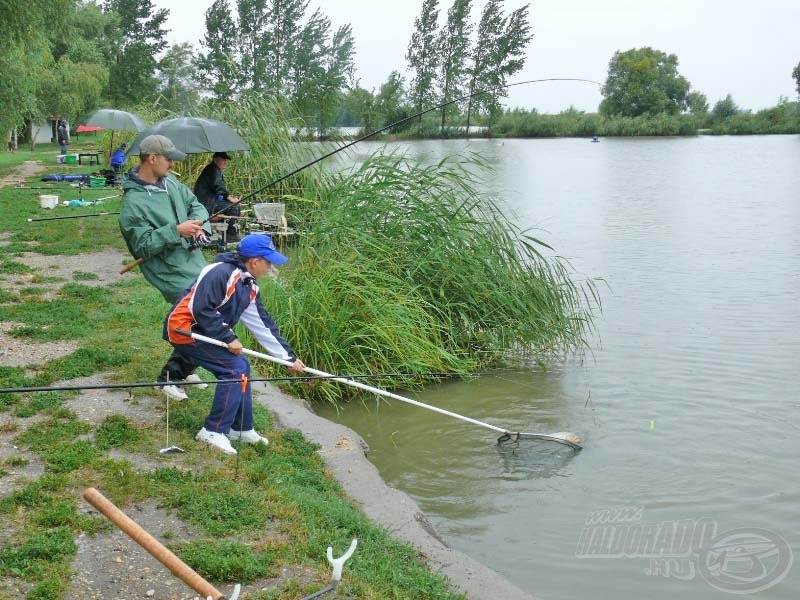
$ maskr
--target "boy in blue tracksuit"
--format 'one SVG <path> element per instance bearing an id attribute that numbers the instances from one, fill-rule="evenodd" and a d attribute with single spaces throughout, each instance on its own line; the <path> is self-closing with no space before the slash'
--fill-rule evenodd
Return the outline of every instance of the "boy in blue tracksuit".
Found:
<path id="1" fill-rule="evenodd" d="M 215 261 L 204 268 L 194 283 L 175 304 L 165 320 L 164 337 L 186 358 L 210 371 L 220 380 L 238 380 L 234 383 L 218 383 L 210 413 L 196 439 L 206 442 L 228 454 L 237 454 L 229 440 L 238 440 L 248 443 L 268 442 L 253 429 L 249 363 L 242 353 L 243 347 L 232 329 L 240 320 L 269 354 L 294 363 L 288 370 L 301 373 L 305 366 L 279 332 L 278 326 L 262 305 L 256 280 L 271 271 L 274 265 L 283 265 L 288 259 L 276 250 L 270 237 L 265 234 L 249 234 L 242 239 L 235 252 L 226 252 L 216 257 Z M 194 332 L 227 343 L 225 348 L 178 334 L 177 329 Z M 244 390 L 239 382 L 243 375 L 249 380 Z"/>

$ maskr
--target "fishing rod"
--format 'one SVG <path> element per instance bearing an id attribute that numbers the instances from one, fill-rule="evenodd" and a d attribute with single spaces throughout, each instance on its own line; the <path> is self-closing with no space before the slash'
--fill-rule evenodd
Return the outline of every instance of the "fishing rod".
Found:
<path id="1" fill-rule="evenodd" d="M 603 87 L 601 83 L 593 80 L 578 78 L 543 78 L 500 85 L 479 90 L 440 104 L 431 108 L 421 111 L 392 123 L 355 139 L 303 165 L 250 193 L 241 198 L 239 205 L 267 189 L 308 168 L 356 144 L 411 120 L 461 101 L 471 98 L 478 95 L 516 86 L 537 83 L 556 81 L 570 81 L 590 83 Z M 126 273 L 145 261 L 142 257 L 120 269 L 120 274 Z M 228 207 L 209 215 L 202 223 L 208 222 L 213 218 L 224 214 Z"/>
<path id="2" fill-rule="evenodd" d="M 69 191 L 72 189 L 76 189 L 69 186 L 34 186 L 20 185 L 16 185 L 13 189 L 32 190 L 44 190 L 42 189 L 51 190 Z"/>
<path id="3" fill-rule="evenodd" d="M 91 213 L 76 215 L 60 216 L 52 217 L 32 218 L 28 218 L 27 221 L 30 222 L 46 221 L 68 219 L 73 219 L 91 217 L 114 215 L 120 214 L 118 211 L 116 212 L 107 212 Z"/>
<path id="4" fill-rule="evenodd" d="M 579 78 L 543 78 L 500 85 L 476 91 L 411 115 L 364 135 L 325 154 L 256 190 L 246 195 L 241 199 L 240 203 L 248 200 L 254 196 L 307 168 L 312 166 L 333 155 L 369 138 L 426 114 L 465 100 L 481 94 L 494 92 L 501 89 L 528 84 L 556 81 L 573 81 L 590 83 L 602 86 L 601 82 Z M 220 215 L 222 211 L 212 214 L 209 218 Z"/>
<path id="5" fill-rule="evenodd" d="M 120 214 L 118 210 L 117 212 L 107 212 L 89 213 L 74 215 L 67 215 L 52 217 L 28 218 L 27 222 L 49 221 L 53 220 L 72 219 L 91 217 L 113 215 Z M 116 194 L 107 196 L 88 201 L 81 201 L 83 202 L 87 202 L 87 205 L 93 205 L 102 202 L 102 201 L 119 197 L 122 194 Z"/>
<path id="6" fill-rule="evenodd" d="M 153 387 L 161 387 L 171 385 L 199 385 L 233 383 L 241 383 L 241 379 L 219 379 L 215 380 L 183 381 L 138 382 L 132 383 L 117 383 L 81 385 L 47 386 L 36 386 L 0 388 L 0 394 L 7 393 L 16 393 L 89 390 L 106 389 L 119 389 Z M 336 379 L 341 378 L 363 379 L 374 378 L 416 378 L 420 377 L 439 378 L 445 378 L 461 376 L 455 373 L 375 373 L 377 374 L 315 375 L 301 376 L 295 375 L 264 378 L 247 378 L 251 382 L 305 381 Z M 471 373 L 467 376 L 474 376 L 487 375 L 483 373 Z"/>

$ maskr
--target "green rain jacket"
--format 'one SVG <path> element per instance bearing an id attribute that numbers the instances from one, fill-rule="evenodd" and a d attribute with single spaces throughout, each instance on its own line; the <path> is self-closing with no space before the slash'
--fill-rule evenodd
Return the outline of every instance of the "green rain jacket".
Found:
<path id="1" fill-rule="evenodd" d="M 193 282 L 207 263 L 200 249 L 191 249 L 188 240 L 179 236 L 176 228 L 178 224 L 191 219 L 206 221 L 208 213 L 189 188 L 170 176 L 163 178 L 154 185 L 138 179 L 138 166 L 132 169 L 123 185 L 124 199 L 119 219 L 119 228 L 133 257 L 145 259 L 140 267 L 146 280 L 162 293 L 168 303 L 174 303 Z M 207 235 L 211 235 L 211 225 L 205 222 L 204 229 Z"/>

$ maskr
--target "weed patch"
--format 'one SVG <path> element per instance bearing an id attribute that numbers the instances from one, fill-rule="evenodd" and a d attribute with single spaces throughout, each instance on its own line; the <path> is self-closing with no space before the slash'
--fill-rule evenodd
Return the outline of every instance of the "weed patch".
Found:
<path id="1" fill-rule="evenodd" d="M 35 271 L 31 268 L 23 263 L 10 260 L 2 260 L 0 263 L 0 273 L 5 274 L 27 274 Z"/>
<path id="2" fill-rule="evenodd" d="M 228 581 L 234 581 L 246 583 L 268 574 L 274 557 L 262 552 L 256 552 L 252 548 L 236 542 L 222 541 L 214 539 L 196 541 L 189 543 L 175 546 L 174 551 L 188 564 L 203 576 L 211 580 Z"/>
<path id="3" fill-rule="evenodd" d="M 97 427 L 95 434 L 95 442 L 98 448 L 102 450 L 107 450 L 111 448 L 117 448 L 137 441 L 142 439 L 142 435 L 131 423 L 125 416 L 119 415 L 111 415 L 105 419 L 103 423 Z"/>

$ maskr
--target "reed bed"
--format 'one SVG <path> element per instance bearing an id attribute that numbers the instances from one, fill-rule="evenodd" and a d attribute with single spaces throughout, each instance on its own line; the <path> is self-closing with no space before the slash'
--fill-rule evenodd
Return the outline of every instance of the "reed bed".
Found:
<path id="1" fill-rule="evenodd" d="M 305 363 L 333 372 L 366 373 L 417 373 L 424 382 L 426 372 L 461 374 L 522 361 L 546 361 L 549 357 L 582 350 L 599 302 L 593 282 L 573 282 L 570 266 L 541 241 L 512 224 L 491 200 L 478 192 L 479 175 L 487 168 L 477 156 L 466 156 L 429 166 L 397 155 L 372 154 L 364 163 L 348 171 L 328 174 L 327 179 L 307 188 L 295 216 L 301 239 L 282 285 L 266 285 L 261 289 L 267 305 L 274 308 L 288 338 L 294 340 Z M 336 401 L 348 391 L 341 386 L 321 385 L 303 389 L 303 396 Z M 414 384 L 405 378 L 402 385 Z"/>
<path id="2" fill-rule="evenodd" d="M 228 123 L 246 140 L 250 148 L 248 152 L 236 153 L 226 172 L 226 180 L 236 183 L 235 194 L 241 197 L 253 194 L 255 203 L 261 198 L 276 197 L 293 193 L 306 185 L 307 180 L 317 176 L 319 170 L 307 169 L 275 185 L 271 184 L 296 168 L 309 162 L 315 158 L 306 144 L 298 144 L 293 141 L 292 131 L 304 124 L 289 107 L 280 102 L 263 96 L 253 95 L 235 103 L 227 103 L 210 106 L 209 117 Z"/>

